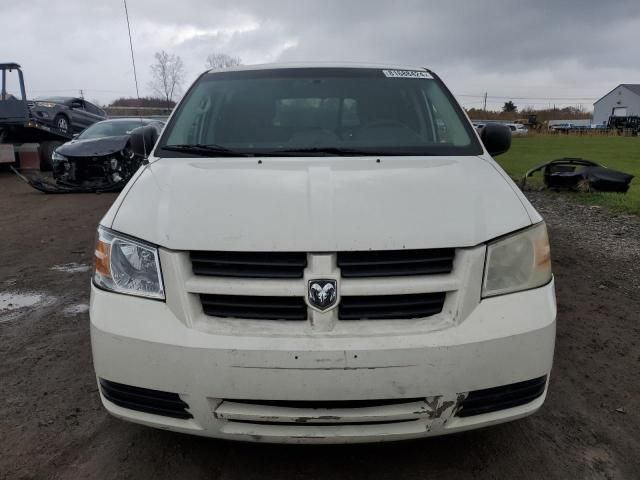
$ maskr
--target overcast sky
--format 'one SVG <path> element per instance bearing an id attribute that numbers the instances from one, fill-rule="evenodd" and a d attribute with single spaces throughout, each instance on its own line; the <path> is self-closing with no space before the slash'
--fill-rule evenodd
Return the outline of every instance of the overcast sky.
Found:
<path id="1" fill-rule="evenodd" d="M 129 10 L 141 95 L 149 95 L 149 70 L 155 52 L 162 49 L 181 56 L 186 66 L 185 89 L 204 69 L 208 53 L 222 52 L 241 57 L 245 64 L 281 61 L 350 61 L 412 64 L 428 66 L 441 76 L 465 106 L 482 106 L 482 94 L 488 91 L 490 107 L 496 108 L 512 97 L 518 107 L 585 104 L 585 108 L 620 83 L 640 83 L 640 1 L 486 0 L 449 1 L 405 0 L 296 0 L 128 0 Z M 0 0 L 0 61 L 16 61 L 24 67 L 28 96 L 75 95 L 83 88 L 86 98 L 106 103 L 119 96 L 136 96 L 122 0 Z"/>

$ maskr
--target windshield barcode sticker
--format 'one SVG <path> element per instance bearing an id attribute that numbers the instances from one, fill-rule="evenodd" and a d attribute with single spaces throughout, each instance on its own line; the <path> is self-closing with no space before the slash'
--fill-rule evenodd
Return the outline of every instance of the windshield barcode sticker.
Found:
<path id="1" fill-rule="evenodd" d="M 433 78 L 429 73 L 424 71 L 404 70 L 383 70 L 384 76 L 392 78 L 406 78 L 427 79 L 431 79 Z"/>

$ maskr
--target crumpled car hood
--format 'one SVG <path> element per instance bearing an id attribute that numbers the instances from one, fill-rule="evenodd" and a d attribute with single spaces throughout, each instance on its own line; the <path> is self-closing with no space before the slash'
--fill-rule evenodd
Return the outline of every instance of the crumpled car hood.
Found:
<path id="1" fill-rule="evenodd" d="M 70 157 L 86 157 L 103 156 L 119 152 L 125 148 L 129 140 L 129 134 L 123 136 L 103 137 L 103 138 L 83 140 L 73 140 L 59 147 L 57 151 L 59 154 Z"/>
<path id="2" fill-rule="evenodd" d="M 273 251 L 311 251 L 318 252 L 456 247 L 473 246 L 532 224 L 528 212 L 534 211 L 516 192 L 516 187 L 489 159 L 466 157 L 381 157 L 380 163 L 371 157 L 263 158 L 214 158 L 199 159 L 183 158 L 153 160 L 130 184 L 103 220 L 103 225 L 171 249 L 182 250 Z"/>

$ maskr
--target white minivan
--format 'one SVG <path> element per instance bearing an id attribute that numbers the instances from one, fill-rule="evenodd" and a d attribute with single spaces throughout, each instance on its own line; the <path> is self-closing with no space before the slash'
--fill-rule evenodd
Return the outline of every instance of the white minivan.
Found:
<path id="1" fill-rule="evenodd" d="M 240 67 L 203 73 L 191 87 L 173 113 L 158 140 L 145 128 L 133 135 L 131 148 L 149 156 L 98 226 L 90 310 L 93 359 L 102 402 L 111 415 L 133 422 L 185 433 L 236 440 L 305 443 L 367 442 L 405 439 L 463 431 L 526 417 L 543 406 L 554 352 L 556 307 L 547 231 L 541 217 L 491 156 L 509 149 L 510 131 L 502 125 L 487 125 L 479 135 L 442 81 L 431 70 L 399 66 L 327 64 L 295 64 Z"/>

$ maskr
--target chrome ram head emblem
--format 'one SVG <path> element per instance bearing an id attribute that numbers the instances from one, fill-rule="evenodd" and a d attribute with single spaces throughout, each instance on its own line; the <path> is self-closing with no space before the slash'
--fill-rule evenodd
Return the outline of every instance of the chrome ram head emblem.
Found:
<path id="1" fill-rule="evenodd" d="M 326 310 L 334 305 L 337 299 L 337 281 L 329 279 L 318 279 L 309 281 L 308 295 L 310 304 L 320 310 Z"/>

